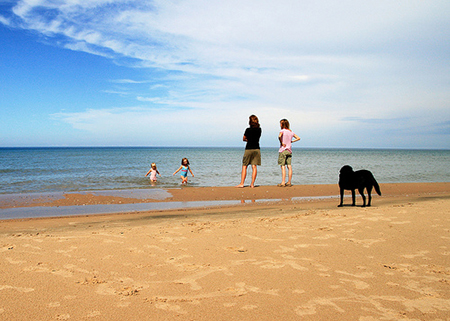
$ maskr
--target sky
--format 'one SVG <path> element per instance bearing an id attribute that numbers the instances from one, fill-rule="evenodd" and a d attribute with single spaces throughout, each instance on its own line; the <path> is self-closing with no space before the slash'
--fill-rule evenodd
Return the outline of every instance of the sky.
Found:
<path id="1" fill-rule="evenodd" d="M 332 148 L 411 148 L 450 149 L 450 1 L 396 0 L 360 1 L 300 0 L 104 0 L 0 0 L 0 147 L 81 146 L 179 146 L 244 147 L 242 137 L 250 115 L 257 114 L 263 131 L 261 147 L 278 147 L 279 119 L 288 118 L 292 130 L 302 139 L 295 147 Z"/>

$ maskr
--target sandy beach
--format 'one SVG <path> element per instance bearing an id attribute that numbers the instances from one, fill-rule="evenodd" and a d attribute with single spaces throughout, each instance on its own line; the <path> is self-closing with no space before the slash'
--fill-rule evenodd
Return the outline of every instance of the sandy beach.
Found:
<path id="1" fill-rule="evenodd" d="M 283 188 L 272 186 L 260 186 L 254 189 L 247 188 L 219 187 L 184 188 L 169 190 L 170 196 L 162 200 L 115 197 L 71 193 L 60 199 L 10 200 L 2 204 L 2 208 L 39 207 L 47 208 L 72 205 L 225 200 L 238 200 L 238 205 L 156 211 L 0 221 L 0 320 L 309 320 L 450 320 L 450 183 L 381 184 L 382 196 L 374 195 L 372 207 L 361 208 L 361 197 L 357 195 L 357 207 L 348 206 L 352 200 L 347 196 L 344 207 L 338 208 L 338 185 L 312 185 Z"/>

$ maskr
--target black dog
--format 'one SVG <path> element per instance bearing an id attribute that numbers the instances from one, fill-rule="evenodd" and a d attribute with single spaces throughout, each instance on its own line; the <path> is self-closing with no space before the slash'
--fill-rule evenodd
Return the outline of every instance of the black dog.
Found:
<path id="1" fill-rule="evenodd" d="M 364 189 L 367 189 L 368 197 L 368 206 L 371 206 L 371 192 L 374 187 L 377 194 L 381 196 L 381 192 L 379 186 L 372 173 L 367 170 L 363 170 L 353 171 L 352 167 L 348 165 L 344 165 L 340 170 L 339 178 L 340 196 L 341 197 L 339 207 L 343 206 L 344 190 L 351 190 L 352 194 L 352 206 L 355 206 L 355 189 L 357 189 L 361 195 L 363 200 L 363 207 L 366 207 L 366 199 L 364 193 Z"/>

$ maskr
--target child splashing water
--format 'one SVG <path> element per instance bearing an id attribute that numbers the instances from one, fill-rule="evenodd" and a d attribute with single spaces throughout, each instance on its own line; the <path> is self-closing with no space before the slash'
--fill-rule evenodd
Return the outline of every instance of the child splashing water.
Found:
<path id="1" fill-rule="evenodd" d="M 183 158 L 181 162 L 181 166 L 173 173 L 174 176 L 177 172 L 181 171 L 181 175 L 180 177 L 182 181 L 182 184 L 187 184 L 188 180 L 187 173 L 188 175 L 188 170 L 191 174 L 193 178 L 195 176 L 189 166 L 189 162 L 187 158 Z"/>
<path id="2" fill-rule="evenodd" d="M 151 166 L 150 170 L 147 172 L 145 176 L 147 177 L 150 173 L 150 180 L 152 183 L 156 183 L 157 179 L 157 174 L 161 177 L 162 177 L 157 168 L 155 163 L 152 163 Z"/>

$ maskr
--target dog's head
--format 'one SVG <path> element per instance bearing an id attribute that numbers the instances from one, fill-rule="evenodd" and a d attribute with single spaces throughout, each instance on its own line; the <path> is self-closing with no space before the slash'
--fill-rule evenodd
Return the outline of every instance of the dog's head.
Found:
<path id="1" fill-rule="evenodd" d="M 340 170 L 340 175 L 344 176 L 346 175 L 354 172 L 352 167 L 348 165 L 343 166 Z"/>

